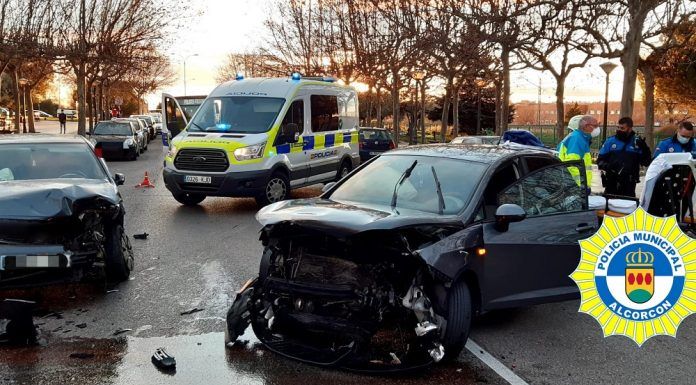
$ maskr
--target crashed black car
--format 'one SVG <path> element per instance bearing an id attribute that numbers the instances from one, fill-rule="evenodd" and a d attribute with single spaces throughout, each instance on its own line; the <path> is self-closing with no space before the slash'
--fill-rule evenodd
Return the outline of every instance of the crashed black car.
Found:
<path id="1" fill-rule="evenodd" d="M 12 135 L 0 137 L 0 218 L 0 286 L 23 285 L 54 280 L 78 279 L 93 266 L 103 265 L 107 279 L 113 282 L 127 279 L 133 266 L 133 253 L 128 239 L 124 232 L 124 206 L 116 185 L 123 184 L 125 177 L 121 174 L 109 175 L 106 164 L 96 156 L 94 147 L 82 137 L 75 137 L 36 135 Z"/>
<path id="2" fill-rule="evenodd" d="M 580 162 L 561 163 L 550 151 L 523 146 L 460 145 L 413 146 L 384 154 L 365 164 L 335 185 L 328 186 L 319 198 L 279 202 L 262 209 L 256 217 L 263 226 L 261 237 L 265 250 L 261 259 L 259 275 L 241 289 L 227 315 L 227 343 L 232 343 L 250 323 L 256 335 L 270 350 L 308 363 L 369 371 L 403 370 L 458 356 L 468 338 L 472 315 L 491 310 L 578 298 L 578 288 L 568 276 L 576 268 L 580 255 L 578 240 L 589 236 L 598 227 L 596 211 L 589 210 L 584 168 Z"/>

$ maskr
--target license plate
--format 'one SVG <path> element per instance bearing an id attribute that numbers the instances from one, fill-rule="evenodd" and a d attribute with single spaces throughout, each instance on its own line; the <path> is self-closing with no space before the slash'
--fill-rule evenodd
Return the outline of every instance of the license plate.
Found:
<path id="1" fill-rule="evenodd" d="M 185 177 L 184 175 L 184 181 L 187 183 L 210 184 L 212 183 L 212 177 L 204 176 L 198 176 L 186 175 Z"/>
<path id="2" fill-rule="evenodd" d="M 369 152 L 369 155 L 374 156 L 381 154 L 380 152 Z"/>
<path id="3" fill-rule="evenodd" d="M 2 269 L 5 270 L 29 268 L 56 268 L 60 267 L 60 256 L 56 255 L 36 255 L 32 256 L 5 256 L 2 260 Z"/>

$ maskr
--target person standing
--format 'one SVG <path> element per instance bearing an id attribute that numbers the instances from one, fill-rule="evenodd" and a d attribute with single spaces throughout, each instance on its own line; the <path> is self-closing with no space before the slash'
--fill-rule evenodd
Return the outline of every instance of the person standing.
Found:
<path id="1" fill-rule="evenodd" d="M 656 148 L 653 159 L 659 155 L 665 153 L 675 153 L 684 152 L 691 153 L 692 157 L 696 158 L 696 147 L 694 144 L 694 128 L 692 123 L 687 121 L 683 121 L 679 123 L 677 131 L 675 135 L 660 142 Z"/>
<path id="2" fill-rule="evenodd" d="M 585 168 L 587 185 L 588 189 L 592 186 L 592 159 L 590 149 L 591 139 L 599 135 L 601 131 L 598 122 L 593 116 L 586 115 L 572 117 L 568 127 L 574 130 L 564 138 L 559 144 L 557 148 L 559 158 L 563 161 L 583 160 Z M 579 169 L 570 166 L 569 171 L 579 185 L 580 179 Z M 575 124 L 577 124 L 577 129 L 574 128 Z"/>
<path id="3" fill-rule="evenodd" d="M 60 126 L 60 132 L 61 134 L 65 134 L 66 132 L 66 123 L 67 117 L 63 110 L 62 109 L 58 115 L 58 118 Z"/>
<path id="4" fill-rule="evenodd" d="M 649 166 L 651 159 L 651 151 L 644 139 L 638 136 L 633 129 L 633 120 L 629 117 L 623 117 L 618 122 L 616 134 L 607 139 L 600 150 L 597 161 L 598 167 L 601 171 L 602 183 L 605 189 L 605 194 L 623 196 L 635 198 L 635 188 L 640 179 L 640 166 Z"/>

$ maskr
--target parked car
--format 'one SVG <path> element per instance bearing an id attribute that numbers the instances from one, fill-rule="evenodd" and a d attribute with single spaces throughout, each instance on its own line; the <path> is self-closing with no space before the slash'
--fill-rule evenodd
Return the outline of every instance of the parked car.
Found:
<path id="1" fill-rule="evenodd" d="M 149 115 L 153 118 L 154 126 L 156 133 L 157 134 L 161 134 L 162 130 L 162 118 L 161 113 L 157 112 L 150 112 Z"/>
<path id="2" fill-rule="evenodd" d="M 359 130 L 359 149 L 361 161 L 366 161 L 377 155 L 395 148 L 395 143 L 388 130 L 383 128 L 361 127 Z"/>
<path id="3" fill-rule="evenodd" d="M 78 114 L 77 110 L 71 109 L 60 109 L 58 111 L 60 112 L 61 110 L 66 114 L 66 118 L 69 119 L 77 119 L 78 115 Z"/>
<path id="4" fill-rule="evenodd" d="M 148 138 L 147 129 L 143 121 L 136 118 L 112 118 L 112 121 L 118 121 L 129 122 L 133 125 L 138 137 L 138 141 L 139 145 L 140 153 L 142 153 L 147 150 L 149 141 Z"/>
<path id="5" fill-rule="evenodd" d="M 116 158 L 123 158 L 135 161 L 141 152 L 141 140 L 138 135 L 134 123 L 127 121 L 112 121 L 99 121 L 94 128 L 91 136 L 92 142 L 97 150 L 105 159 Z"/>
<path id="6" fill-rule="evenodd" d="M 101 263 L 109 281 L 122 281 L 128 278 L 133 267 L 134 257 L 128 238 L 124 231 L 124 206 L 117 187 L 125 182 L 123 174 L 110 175 L 105 163 L 97 157 L 91 144 L 85 138 L 50 135 L 7 135 L 0 138 L 0 204 L 0 286 L 23 285 L 57 279 L 72 279 L 82 277 L 81 273 Z"/>
<path id="7" fill-rule="evenodd" d="M 39 110 L 33 110 L 34 116 L 37 120 L 51 118 L 55 117 L 54 116 L 43 111 Z"/>
<path id="8" fill-rule="evenodd" d="M 562 163 L 549 152 L 523 146 L 459 145 L 410 146 L 380 155 L 337 183 L 327 185 L 321 197 L 278 202 L 259 210 L 257 218 L 262 225 L 261 238 L 264 248 L 258 276 L 241 288 L 227 315 L 227 341 L 234 341 L 249 324 L 265 346 L 285 356 L 323 366 L 340 366 L 358 370 L 397 370 L 418 367 L 446 358 L 455 359 L 468 339 L 472 316 L 490 310 L 578 298 L 578 288 L 568 276 L 577 266 L 580 256 L 579 240 L 591 235 L 599 225 L 596 212 L 589 210 L 584 169 L 580 162 Z M 580 174 L 579 180 L 574 179 L 571 170 Z"/>
<path id="9" fill-rule="evenodd" d="M 449 143 L 454 144 L 492 144 L 494 145 L 500 143 L 500 136 L 459 136 L 455 138 Z"/>
<path id="10" fill-rule="evenodd" d="M 132 115 L 129 117 L 133 118 L 137 118 L 145 121 L 146 125 L 147 125 L 149 141 L 155 138 L 157 133 L 155 129 L 155 125 L 153 117 L 149 115 Z"/>
<path id="11" fill-rule="evenodd" d="M 0 107 L 0 132 L 5 132 L 5 133 L 9 132 L 13 130 L 13 124 L 11 111 L 7 108 L 3 107 Z"/>

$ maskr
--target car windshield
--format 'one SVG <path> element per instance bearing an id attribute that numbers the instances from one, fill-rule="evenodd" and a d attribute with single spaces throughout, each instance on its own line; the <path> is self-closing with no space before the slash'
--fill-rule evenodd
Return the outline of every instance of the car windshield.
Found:
<path id="1" fill-rule="evenodd" d="M 200 108 L 186 130 L 193 132 L 223 132 L 246 133 L 261 133 L 269 130 L 279 113 L 285 101 L 281 98 L 251 97 L 220 97 L 207 99 Z"/>
<path id="2" fill-rule="evenodd" d="M 94 128 L 93 135 L 109 135 L 128 136 L 132 135 L 131 127 L 130 127 L 129 123 L 103 122 L 99 122 Z"/>
<path id="3" fill-rule="evenodd" d="M 389 134 L 384 130 L 362 130 L 361 129 L 360 134 L 361 139 L 368 140 L 389 140 L 390 138 Z"/>
<path id="4" fill-rule="evenodd" d="M 487 167 L 487 164 L 448 158 L 394 154 L 381 156 L 366 166 L 336 188 L 330 196 L 333 201 L 391 206 L 396 189 L 396 207 L 422 211 L 435 214 L 440 213 L 440 197 L 438 193 L 437 180 L 439 182 L 444 202 L 443 214 L 450 215 L 460 213 L 467 205 L 476 187 Z M 397 188 L 398 183 L 403 178 L 402 184 Z"/>
<path id="5" fill-rule="evenodd" d="M 88 144 L 72 143 L 17 143 L 0 145 L 0 183 L 15 180 L 30 180 L 68 178 L 101 179 L 108 178 Z"/>

